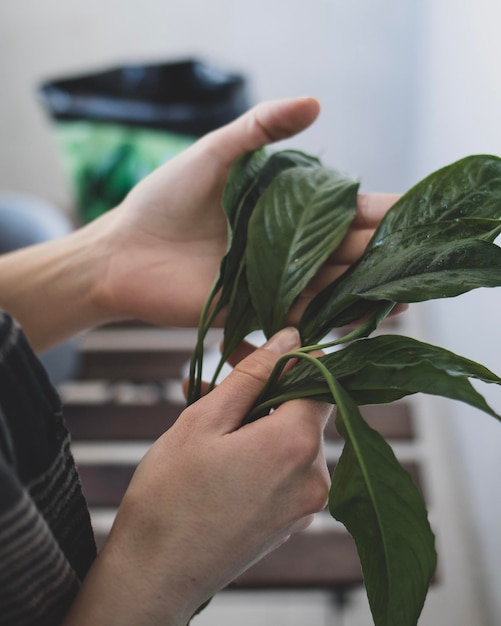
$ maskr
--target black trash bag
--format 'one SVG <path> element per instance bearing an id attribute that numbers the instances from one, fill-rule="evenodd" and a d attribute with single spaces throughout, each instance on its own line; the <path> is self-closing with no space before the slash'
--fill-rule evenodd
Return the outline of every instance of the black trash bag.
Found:
<path id="1" fill-rule="evenodd" d="M 146 65 L 128 65 L 96 73 L 47 81 L 40 85 L 39 92 L 43 104 L 53 121 L 64 167 L 72 189 L 81 220 L 87 222 L 120 203 L 131 188 L 148 173 L 192 144 L 198 137 L 231 121 L 248 109 L 250 105 L 245 78 L 239 74 L 226 71 L 199 60 L 185 60 L 169 63 Z"/>

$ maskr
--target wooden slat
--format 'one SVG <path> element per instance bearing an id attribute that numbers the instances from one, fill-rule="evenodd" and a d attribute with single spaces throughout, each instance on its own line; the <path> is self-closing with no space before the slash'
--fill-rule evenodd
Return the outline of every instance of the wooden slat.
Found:
<path id="1" fill-rule="evenodd" d="M 378 431 L 385 439 L 392 440 L 410 440 L 415 438 L 415 432 L 411 405 L 405 401 L 399 401 L 391 404 L 379 405 L 367 405 L 359 407 L 362 415 L 371 427 Z M 334 414 L 327 424 L 325 434 L 326 440 L 330 439 L 335 440 L 340 438 L 335 426 L 335 409 Z"/>
<path id="2" fill-rule="evenodd" d="M 234 590 L 251 589 L 305 589 L 329 589 L 359 585 L 363 582 L 362 572 L 354 541 L 348 533 L 326 530 L 301 532 L 292 536 L 285 544 L 269 554 L 239 577 L 229 588 Z"/>
<path id="3" fill-rule="evenodd" d="M 78 466 L 84 494 L 90 507 L 107 507 L 111 508 L 118 507 L 121 501 L 135 470 L 135 465 L 127 464 L 104 464 L 94 465 L 87 464 Z"/>
<path id="4" fill-rule="evenodd" d="M 184 408 L 184 404 L 167 402 L 162 402 L 157 404 L 116 404 L 112 403 L 94 404 L 69 404 L 65 406 L 64 413 L 73 440 L 109 440 L 128 441 L 136 439 L 143 440 L 156 439 L 171 426 Z M 390 405 L 361 407 L 361 412 L 369 424 L 389 440 L 411 440 L 415 437 L 410 405 L 404 401 Z M 340 440 L 336 429 L 332 418 L 326 429 L 326 440 Z"/>
<path id="5" fill-rule="evenodd" d="M 97 380 L 120 381 L 126 380 L 134 382 L 155 381 L 161 381 L 180 377 L 183 369 L 189 361 L 192 353 L 188 350 L 161 350 L 157 351 L 143 350 L 100 350 L 83 352 L 81 356 L 81 361 L 76 378 L 86 380 Z"/>
<path id="6" fill-rule="evenodd" d="M 85 440 L 106 441 L 113 440 L 117 441 L 148 440 L 158 439 L 175 421 L 184 408 L 184 405 L 166 402 L 151 405 L 107 404 L 97 404 L 67 405 L 64 410 L 65 419 L 74 441 Z"/>

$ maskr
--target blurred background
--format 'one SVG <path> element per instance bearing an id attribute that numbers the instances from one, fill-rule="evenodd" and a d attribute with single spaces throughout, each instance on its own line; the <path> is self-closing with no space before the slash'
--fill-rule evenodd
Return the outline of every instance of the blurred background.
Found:
<path id="1" fill-rule="evenodd" d="M 494 0 L 382 1 L 299 0 L 184 0 L 180 2 L 161 0 L 43 0 L 0 0 L 0 191 L 33 195 L 56 206 L 64 214 L 75 215 L 74 202 L 52 124 L 36 93 L 42 81 L 106 69 L 128 63 L 152 63 L 196 57 L 246 77 L 250 102 L 296 95 L 313 95 L 321 99 L 323 111 L 315 126 L 287 144 L 319 155 L 326 163 L 361 177 L 363 190 L 403 192 L 431 171 L 474 152 L 501 155 L 501 78 L 499 74 L 501 5 Z M 494 626 L 501 623 L 501 500 L 498 487 L 501 470 L 501 427 L 493 420 L 465 406 L 437 403 L 428 417 L 438 462 L 433 465 L 438 483 L 447 474 L 447 500 L 454 521 L 453 572 L 438 599 L 433 599 L 423 614 L 423 625 Z M 501 373 L 501 290 L 479 290 L 451 301 L 438 301 L 413 307 L 410 317 L 415 335 L 485 364 L 497 373 Z M 247 606 L 239 623 L 260 624 L 298 624 L 312 618 L 295 609 L 280 619 L 270 611 L 252 615 L 253 606 Z M 239 602 L 231 597 L 229 609 L 223 600 L 199 619 L 201 624 L 222 623 Z M 501 395 L 497 389 L 481 389 L 494 409 L 501 410 Z"/>

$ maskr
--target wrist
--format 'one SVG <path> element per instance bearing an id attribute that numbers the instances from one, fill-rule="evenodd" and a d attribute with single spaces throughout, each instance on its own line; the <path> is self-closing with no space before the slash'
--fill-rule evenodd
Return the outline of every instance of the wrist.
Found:
<path id="1" fill-rule="evenodd" d="M 79 331 L 106 320 L 110 314 L 101 306 L 95 293 L 106 264 L 107 247 L 100 245 L 100 234 L 92 227 L 85 227 L 59 239 L 48 241 L 3 255 L 0 259 L 0 306 L 13 315 L 20 323 L 34 348 L 38 351 L 42 351 L 64 340 Z"/>
<path id="2" fill-rule="evenodd" d="M 136 559 L 133 542 L 109 539 L 89 572 L 64 622 L 65 626 L 187 626 L 194 611 L 189 610 L 182 598 L 173 593 L 170 585 L 151 566 L 144 558 Z"/>
<path id="3" fill-rule="evenodd" d="M 118 252 L 113 228 L 114 216 L 112 211 L 74 232 L 75 269 L 80 275 L 83 300 L 82 305 L 85 312 L 85 322 L 82 329 L 109 322 L 117 321 L 125 317 L 116 304 L 114 294 L 110 284 L 110 268 Z"/>

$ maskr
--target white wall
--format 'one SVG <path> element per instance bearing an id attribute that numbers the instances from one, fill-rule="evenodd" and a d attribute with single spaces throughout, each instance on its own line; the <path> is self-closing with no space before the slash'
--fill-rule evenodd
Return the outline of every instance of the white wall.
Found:
<path id="1" fill-rule="evenodd" d="M 35 192 L 67 205 L 69 200 L 49 125 L 35 97 L 35 89 L 40 80 L 126 61 L 168 59 L 196 54 L 242 71 L 248 75 L 256 99 L 308 94 L 319 96 L 324 103 L 324 113 L 315 128 L 293 145 L 322 154 L 325 159 L 361 176 L 367 187 L 405 189 L 408 183 L 407 156 L 404 145 L 412 131 L 414 77 L 416 62 L 417 8 L 395 0 L 336 2 L 329 0 L 256 0 L 252 2 L 225 0 L 185 0 L 181 2 L 154 0 L 73 0 L 46 0 L 37 4 L 31 0 L 0 0 L 0 187 Z"/>
<path id="2" fill-rule="evenodd" d="M 420 110 L 414 168 L 416 180 L 437 168 L 469 154 L 486 153 L 501 155 L 501 80 L 499 70 L 501 43 L 499 36 L 501 5 L 495 0 L 443 0 L 439 2 L 429 1 L 424 3 L 427 20 L 425 45 L 422 54 Z M 457 489 L 464 499 L 464 519 L 474 530 L 484 566 L 480 583 L 486 594 L 491 610 L 492 625 L 501 623 L 501 577 L 498 572 L 501 553 L 501 498 L 498 493 L 501 474 L 501 425 L 491 418 L 458 403 L 450 404 L 446 424 L 452 465 L 457 473 Z M 486 365 L 499 375 L 501 371 L 501 334 L 500 330 L 501 290 L 478 290 L 456 299 L 437 301 L 421 306 L 427 339 Z M 494 408 L 501 413 L 501 394 L 499 389 L 485 385 L 480 389 Z"/>

